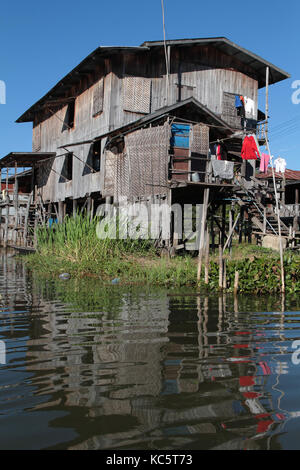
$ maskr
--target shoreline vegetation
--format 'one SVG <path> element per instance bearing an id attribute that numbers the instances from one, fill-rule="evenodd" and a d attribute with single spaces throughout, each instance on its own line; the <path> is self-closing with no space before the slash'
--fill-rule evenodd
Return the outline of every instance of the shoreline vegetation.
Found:
<path id="1" fill-rule="evenodd" d="M 203 266 L 200 283 L 197 282 L 197 256 L 187 253 L 171 258 L 159 255 L 152 240 L 130 239 L 99 239 L 96 230 L 99 218 L 90 219 L 84 215 L 78 214 L 74 217 L 67 217 L 62 224 L 54 224 L 49 228 L 44 227 L 39 230 L 37 236 L 37 252 L 24 256 L 27 266 L 43 277 L 54 278 L 63 273 L 69 273 L 72 278 L 97 278 L 105 284 L 118 283 L 123 285 L 130 284 L 141 284 L 170 287 L 198 287 L 205 288 L 208 292 L 220 290 L 219 268 L 218 253 L 211 254 L 208 269 L 208 284 L 204 283 L 204 268 Z M 281 284 L 280 257 L 277 252 L 254 245 L 248 244 L 237 244 L 233 243 L 231 255 L 227 249 L 224 254 L 224 262 L 226 281 L 223 280 L 223 290 L 227 292 L 234 292 L 234 285 L 237 271 L 239 276 L 238 293 L 268 294 L 280 292 Z M 297 294 L 300 290 L 300 255 L 286 250 L 284 258 L 286 293 Z"/>

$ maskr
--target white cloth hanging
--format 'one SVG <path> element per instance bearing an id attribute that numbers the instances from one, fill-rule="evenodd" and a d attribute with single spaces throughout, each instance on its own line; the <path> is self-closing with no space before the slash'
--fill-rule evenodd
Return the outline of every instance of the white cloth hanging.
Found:
<path id="1" fill-rule="evenodd" d="M 254 118 L 255 114 L 255 105 L 254 100 L 250 98 L 245 96 L 244 98 L 245 106 L 245 117 L 248 118 Z"/>
<path id="2" fill-rule="evenodd" d="M 278 173 L 285 173 L 286 167 L 286 160 L 280 157 L 278 157 L 274 162 L 275 167 L 275 171 Z"/>

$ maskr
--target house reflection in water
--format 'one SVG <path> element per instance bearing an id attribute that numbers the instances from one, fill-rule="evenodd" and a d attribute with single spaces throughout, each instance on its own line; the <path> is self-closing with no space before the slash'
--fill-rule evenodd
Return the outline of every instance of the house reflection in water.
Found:
<path id="1" fill-rule="evenodd" d="M 271 445 L 280 448 L 276 435 L 286 421 L 297 414 L 288 413 L 283 408 L 280 380 L 289 374 L 290 363 L 286 360 L 287 328 L 285 314 L 249 313 L 249 299 L 234 299 L 196 296 L 194 292 L 176 295 L 164 290 L 152 290 L 122 286 L 106 287 L 90 280 L 60 282 L 35 280 L 19 260 L 3 256 L 0 280 L 3 309 L 1 319 L 5 319 L 7 326 L 2 332 L 2 337 L 14 342 L 14 349 L 23 340 L 16 364 L 23 366 L 30 379 L 23 384 L 23 395 L 19 397 L 21 409 L 24 400 L 24 423 L 31 413 L 43 410 L 41 419 L 48 420 L 47 426 L 52 430 L 71 429 L 76 438 L 62 440 L 54 446 L 81 449 L 148 449 L 207 449 L 222 449 L 267 448 Z M 14 363 L 8 360 L 7 369 L 14 371 Z M 47 412 L 63 412 L 54 419 Z M 93 304 L 89 304 L 93 292 L 98 295 Z M 252 311 L 262 311 L 253 302 Z M 14 353 L 8 348 L 8 358 Z"/>

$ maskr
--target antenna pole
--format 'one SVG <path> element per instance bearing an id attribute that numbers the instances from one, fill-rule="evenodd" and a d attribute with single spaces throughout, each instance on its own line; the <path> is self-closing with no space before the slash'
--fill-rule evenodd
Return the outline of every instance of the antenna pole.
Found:
<path id="1" fill-rule="evenodd" d="M 163 27 L 164 41 L 164 47 L 166 66 L 166 103 L 168 106 L 169 102 L 169 61 L 166 43 L 165 23 L 165 17 L 164 4 L 164 0 L 161 0 L 162 12 Z"/>

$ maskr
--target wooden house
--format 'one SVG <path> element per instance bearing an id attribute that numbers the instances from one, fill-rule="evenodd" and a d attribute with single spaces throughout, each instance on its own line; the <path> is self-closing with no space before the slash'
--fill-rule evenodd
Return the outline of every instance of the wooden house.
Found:
<path id="1" fill-rule="evenodd" d="M 287 73 L 258 56 L 223 37 L 210 38 L 144 42 L 140 47 L 99 47 L 87 57 L 19 118 L 17 122 L 33 122 L 33 139 L 32 152 L 11 153 L 0 161 L 1 168 L 16 167 L 32 168 L 32 201 L 43 205 L 49 215 L 57 213 L 60 219 L 67 213 L 86 207 L 93 212 L 104 200 L 116 203 L 124 196 L 131 200 L 161 200 L 180 203 L 202 203 L 205 188 L 211 188 L 209 199 L 213 207 L 230 195 L 236 186 L 234 180 L 225 184 L 214 177 L 207 159 L 212 145 L 222 142 L 227 160 L 235 162 L 235 168 L 240 169 L 242 140 L 246 133 L 255 133 L 262 143 L 265 137 L 263 131 L 265 116 L 258 108 L 258 90 L 266 86 L 266 69 L 269 69 L 269 84 L 274 84 L 289 77 Z M 249 105 L 246 114 L 240 115 L 236 106 L 236 97 L 245 97 Z"/>

